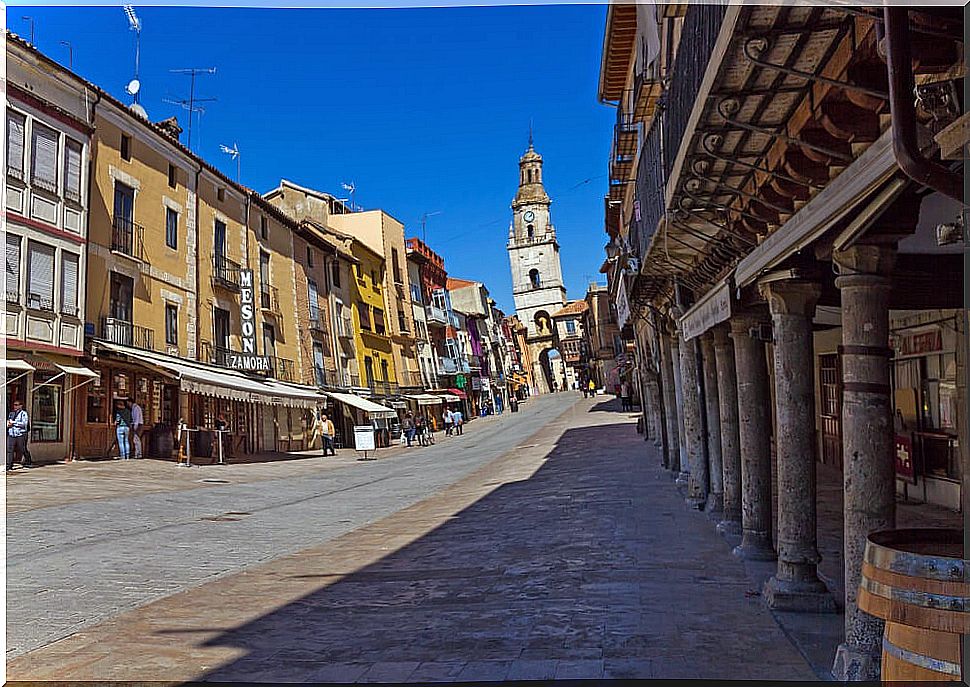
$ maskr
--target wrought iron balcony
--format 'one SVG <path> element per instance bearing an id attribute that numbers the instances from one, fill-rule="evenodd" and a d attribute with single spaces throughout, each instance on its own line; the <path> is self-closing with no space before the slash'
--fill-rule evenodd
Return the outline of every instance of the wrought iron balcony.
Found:
<path id="1" fill-rule="evenodd" d="M 296 378 L 293 360 L 284 359 L 270 355 L 269 360 L 270 368 L 269 375 L 274 378 L 280 381 L 292 382 L 296 382 Z"/>
<path id="2" fill-rule="evenodd" d="M 443 327 L 448 325 L 449 321 L 446 311 L 434 305 L 428 305 L 426 308 L 426 318 L 429 325 L 438 325 Z"/>
<path id="3" fill-rule="evenodd" d="M 368 384 L 368 388 L 373 395 L 386 396 L 395 396 L 400 394 L 400 388 L 397 382 L 371 380 Z"/>
<path id="4" fill-rule="evenodd" d="M 281 311 L 278 288 L 264 283 L 260 287 L 261 309 L 277 316 L 281 315 Z"/>
<path id="5" fill-rule="evenodd" d="M 360 388 L 361 382 L 359 374 L 350 372 L 343 371 L 342 376 L 343 386 L 351 387 Z"/>
<path id="6" fill-rule="evenodd" d="M 20 296 L 19 291 L 15 289 L 13 290 L 7 289 L 5 292 L 5 299 L 7 304 L 20 304 Z"/>
<path id="7" fill-rule="evenodd" d="M 199 352 L 198 357 L 199 361 L 222 367 L 228 367 L 228 363 L 230 352 L 230 348 L 218 346 L 213 346 L 211 342 L 205 341 L 201 341 L 199 345 Z"/>
<path id="8" fill-rule="evenodd" d="M 351 317 L 346 315 L 340 317 L 338 320 L 338 336 L 342 338 L 347 338 L 352 340 L 354 337 L 353 321 Z"/>
<path id="9" fill-rule="evenodd" d="M 27 297 L 27 309 L 49 312 L 54 312 L 54 303 L 51 295 L 37 294 L 28 291 L 26 295 Z"/>
<path id="10" fill-rule="evenodd" d="M 154 350 L 154 339 L 153 330 L 141 326 L 135 325 L 131 322 L 115 318 L 106 317 L 101 319 L 101 338 L 112 343 L 147 350 Z"/>
<path id="11" fill-rule="evenodd" d="M 234 291 L 240 290 L 240 273 L 241 267 L 239 263 L 231 260 L 222 254 L 214 253 L 212 256 L 212 263 L 213 267 L 212 280 L 214 285 L 218 285 Z"/>
<path id="12" fill-rule="evenodd" d="M 323 311 L 318 310 L 316 311 L 311 311 L 309 315 L 309 325 L 312 332 L 320 334 L 326 334 L 326 320 Z"/>
<path id="13" fill-rule="evenodd" d="M 125 255 L 141 262 L 146 262 L 144 247 L 144 227 L 132 221 L 133 219 L 115 215 L 112 220 L 112 237 L 111 250 Z"/>

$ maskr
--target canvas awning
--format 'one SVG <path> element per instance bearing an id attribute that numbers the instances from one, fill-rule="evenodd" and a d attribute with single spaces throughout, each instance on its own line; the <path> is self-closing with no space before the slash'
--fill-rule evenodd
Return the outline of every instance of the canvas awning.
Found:
<path id="1" fill-rule="evenodd" d="M 396 409 L 406 409 L 407 405 L 405 401 L 395 400 L 391 400 L 387 402 L 389 406 Z"/>
<path id="2" fill-rule="evenodd" d="M 373 419 L 389 419 L 398 417 L 396 411 L 389 407 L 378 404 L 354 394 L 334 392 L 323 392 L 329 397 L 335 400 L 357 408 L 367 413 Z"/>
<path id="3" fill-rule="evenodd" d="M 460 402 L 462 399 L 456 396 L 449 394 L 440 394 L 440 398 L 447 403 L 456 402 Z"/>
<path id="4" fill-rule="evenodd" d="M 419 406 L 423 406 L 440 404 L 444 401 L 441 397 L 428 394 L 415 394 L 411 395 L 406 395 L 405 398 L 416 401 Z"/>
<path id="5" fill-rule="evenodd" d="M 450 388 L 446 390 L 451 395 L 459 397 L 459 399 L 463 399 L 467 398 L 467 394 L 463 391 L 458 389 Z"/>
<path id="6" fill-rule="evenodd" d="M 88 378 L 100 378 L 99 374 L 83 366 L 77 365 L 72 365 L 59 363 L 55 363 L 62 371 L 66 373 Z"/>
<path id="7" fill-rule="evenodd" d="M 3 370 L 10 370 L 22 372 L 29 372 L 35 370 L 35 367 L 25 360 L 19 358 L 5 359 L 3 361 Z"/>

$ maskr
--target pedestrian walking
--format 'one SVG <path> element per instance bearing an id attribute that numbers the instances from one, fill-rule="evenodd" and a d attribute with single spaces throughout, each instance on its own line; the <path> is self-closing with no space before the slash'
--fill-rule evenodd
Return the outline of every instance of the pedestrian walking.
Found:
<path id="1" fill-rule="evenodd" d="M 632 411 L 632 403 L 630 395 L 630 390 L 628 382 L 624 381 L 620 387 L 620 392 L 622 408 L 623 411 Z"/>
<path id="2" fill-rule="evenodd" d="M 454 415 L 450 408 L 446 408 L 442 416 L 443 421 L 445 429 L 446 436 L 453 436 L 453 431 Z"/>
<path id="3" fill-rule="evenodd" d="M 115 407 L 113 420 L 116 430 L 116 436 L 119 449 L 119 458 L 123 460 L 128 460 L 131 454 L 129 443 L 129 439 L 132 422 L 131 413 L 124 400 L 118 399 L 115 403 Z"/>
<path id="4" fill-rule="evenodd" d="M 143 431 L 143 425 L 144 421 L 142 407 L 135 401 L 130 403 L 130 411 L 132 419 L 131 441 L 133 449 L 133 458 L 140 459 L 143 457 L 141 436 Z"/>
<path id="5" fill-rule="evenodd" d="M 411 411 L 407 411 L 406 415 L 402 423 L 402 428 L 404 431 L 406 437 L 407 447 L 411 447 L 416 431 L 415 422 Z"/>
<path id="6" fill-rule="evenodd" d="M 427 427 L 426 419 L 422 413 L 419 413 L 415 419 L 415 429 L 418 440 L 420 446 L 427 446 L 428 444 L 426 435 Z"/>
<path id="7" fill-rule="evenodd" d="M 591 379 L 590 379 L 587 384 L 588 391 L 590 396 L 595 396 L 596 392 L 596 386 L 593 380 Z"/>
<path id="8" fill-rule="evenodd" d="M 330 454 L 334 456 L 336 455 L 334 444 L 335 428 L 333 423 L 326 414 L 320 416 L 319 426 L 319 430 L 322 437 L 323 457 L 326 457 L 329 449 Z"/>
<path id="9" fill-rule="evenodd" d="M 28 469 L 32 467 L 32 461 L 27 448 L 27 436 L 29 429 L 29 416 L 20 401 L 15 399 L 12 403 L 12 410 L 8 413 L 7 424 L 7 447 L 6 470 L 11 471 L 16 458 L 20 460 L 22 467 Z"/>
<path id="10" fill-rule="evenodd" d="M 463 435 L 463 429 L 464 419 L 461 410 L 455 410 L 453 413 L 453 422 L 456 435 Z"/>

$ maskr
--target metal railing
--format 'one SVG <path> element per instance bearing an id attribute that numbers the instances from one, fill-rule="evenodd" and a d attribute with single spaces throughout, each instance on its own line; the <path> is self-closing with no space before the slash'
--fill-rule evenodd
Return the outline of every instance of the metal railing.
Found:
<path id="1" fill-rule="evenodd" d="M 458 372 L 458 366 L 456 362 L 453 358 L 443 356 L 439 356 L 439 371 L 443 374 L 453 374 Z"/>
<path id="2" fill-rule="evenodd" d="M 275 315 L 280 315 L 281 313 L 278 288 L 265 283 L 260 285 L 260 290 L 261 308 Z"/>
<path id="3" fill-rule="evenodd" d="M 5 290 L 5 297 L 6 303 L 11 304 L 20 304 L 20 296 L 19 291 L 15 290 Z"/>
<path id="4" fill-rule="evenodd" d="M 294 364 L 292 360 L 285 359 L 273 356 L 269 356 L 270 376 L 280 381 L 295 382 L 296 380 Z"/>
<path id="5" fill-rule="evenodd" d="M 199 361 L 222 367 L 228 367 L 228 362 L 230 353 L 230 349 L 226 347 L 214 346 L 211 342 L 205 341 L 201 341 L 199 345 L 199 353 L 198 357 Z"/>
<path id="6" fill-rule="evenodd" d="M 397 382 L 373 380 L 368 383 L 368 388 L 373 395 L 392 396 L 398 395 L 400 388 Z"/>
<path id="7" fill-rule="evenodd" d="M 128 256 L 145 263 L 144 238 L 144 227 L 132 221 L 133 219 L 115 215 L 112 220 L 112 237 L 111 250 Z"/>
<path id="8" fill-rule="evenodd" d="M 354 331 L 352 317 L 345 315 L 338 318 L 338 336 L 344 338 L 354 338 Z"/>
<path id="9" fill-rule="evenodd" d="M 115 318 L 106 317 L 101 319 L 101 338 L 112 343 L 147 350 L 154 350 L 154 334 L 152 329 L 136 325 L 131 322 Z"/>
<path id="10" fill-rule="evenodd" d="M 50 312 L 54 312 L 54 304 L 52 296 L 32 293 L 29 290 L 26 295 L 27 297 L 27 308 L 35 310 Z"/>
<path id="11" fill-rule="evenodd" d="M 344 371 L 341 376 L 342 376 L 343 386 L 352 387 L 360 387 L 360 377 L 358 373 Z"/>
<path id="12" fill-rule="evenodd" d="M 213 272 L 212 277 L 213 283 L 221 285 L 234 290 L 240 289 L 240 275 L 241 265 L 222 254 L 218 253 L 213 253 L 212 258 Z"/>
<path id="13" fill-rule="evenodd" d="M 311 330 L 318 333 L 326 333 L 326 319 L 324 316 L 323 311 L 318 310 L 309 312 L 309 325 Z"/>

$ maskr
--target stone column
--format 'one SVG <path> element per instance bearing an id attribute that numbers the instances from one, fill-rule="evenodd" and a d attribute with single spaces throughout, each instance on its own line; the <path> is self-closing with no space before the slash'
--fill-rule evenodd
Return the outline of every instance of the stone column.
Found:
<path id="1" fill-rule="evenodd" d="M 664 415 L 667 439 L 666 445 L 667 449 L 664 459 L 664 467 L 675 472 L 679 472 L 679 426 L 677 418 L 673 355 L 670 336 L 665 331 L 659 336 L 662 354 L 661 369 L 664 398 Z"/>
<path id="2" fill-rule="evenodd" d="M 742 530 L 741 521 L 741 461 L 739 431 L 738 391 L 734 347 L 729 335 L 730 329 L 727 324 L 720 324 L 713 329 L 713 341 L 716 360 L 717 385 L 720 414 L 720 431 L 723 491 L 723 517 L 716 530 L 723 535 L 740 535 Z"/>
<path id="3" fill-rule="evenodd" d="M 717 367 L 713 332 L 707 332 L 699 339 L 703 358 L 705 399 L 707 426 L 707 441 L 710 475 L 710 493 L 707 510 L 720 521 L 723 514 L 723 484 L 720 409 Z"/>
<path id="4" fill-rule="evenodd" d="M 678 430 L 678 458 L 677 462 L 678 470 L 676 481 L 677 485 L 687 485 L 689 470 L 685 440 L 685 434 L 683 404 L 683 391 L 682 368 L 680 364 L 680 356 L 681 342 L 678 328 L 675 324 L 670 337 L 671 352 L 675 398 L 675 408 Z"/>
<path id="5" fill-rule="evenodd" d="M 655 431 L 653 438 L 655 447 L 662 449 L 664 445 L 664 432 L 665 434 L 663 407 L 658 379 L 659 373 L 654 371 L 647 386 L 647 390 L 651 405 L 653 409 L 653 420 Z"/>
<path id="6" fill-rule="evenodd" d="M 894 528 L 895 524 L 894 430 L 890 381 L 889 316 L 890 275 L 896 252 L 891 246 L 857 245 L 833 255 L 840 275 L 835 281 L 841 293 L 843 399 L 842 406 L 844 513 L 845 642 L 838 647 L 832 674 L 839 680 L 879 680 L 883 621 L 860 610 L 856 604 L 867 535 L 874 531 Z"/>
<path id="7" fill-rule="evenodd" d="M 766 316 L 759 313 L 750 312 L 737 314 L 730 319 L 731 333 L 734 344 L 738 395 L 739 439 L 741 459 L 742 509 L 742 543 L 734 549 L 734 555 L 751 560 L 774 560 L 776 556 L 772 547 L 771 501 L 772 497 L 770 449 L 771 435 L 770 394 L 764 341 L 751 337 L 750 330 L 768 322 Z"/>
<path id="8" fill-rule="evenodd" d="M 819 283 L 800 280 L 773 281 L 760 288 L 768 303 L 773 325 L 775 402 L 777 423 L 776 437 L 778 500 L 778 560 L 776 574 L 765 584 L 764 595 L 769 608 L 786 611 L 835 612 L 834 599 L 816 573 L 820 558 L 817 547 L 816 506 L 816 435 L 814 393 L 814 362 L 812 320 L 821 290 Z"/>
<path id="9" fill-rule="evenodd" d="M 700 392 L 699 373 L 696 346 L 696 339 L 680 342 L 680 360 L 682 387 L 683 430 L 689 469 L 687 500 L 694 508 L 703 509 L 707 499 L 708 472 L 705 457 L 705 442 L 701 415 L 704 411 Z"/>

